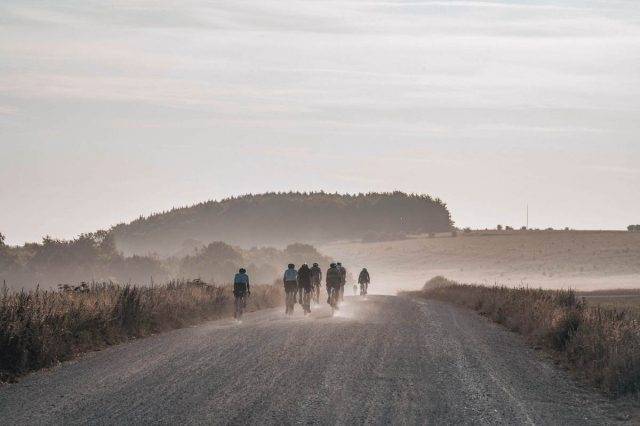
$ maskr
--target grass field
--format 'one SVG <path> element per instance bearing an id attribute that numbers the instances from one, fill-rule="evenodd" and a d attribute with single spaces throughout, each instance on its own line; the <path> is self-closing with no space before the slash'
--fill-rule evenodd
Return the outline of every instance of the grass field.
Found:
<path id="1" fill-rule="evenodd" d="M 470 233 L 459 233 L 456 238 L 448 234 L 439 234 L 432 237 L 423 235 L 395 241 L 365 243 L 361 242 L 344 242 L 325 245 L 320 248 L 322 252 L 344 262 L 352 271 L 356 271 L 363 266 L 367 266 L 372 275 L 372 291 L 392 293 L 399 289 L 418 289 L 424 284 L 424 277 L 443 275 L 459 281 L 492 284 L 496 283 L 513 286 L 524 285 L 548 288 L 574 288 L 580 290 L 626 288 L 640 287 L 640 233 L 617 231 L 474 231 Z"/>
<path id="2" fill-rule="evenodd" d="M 610 308 L 636 309 L 640 315 L 640 288 L 638 289 L 621 289 L 601 290 L 577 292 L 577 295 L 582 298 L 588 305 L 605 307 Z"/>

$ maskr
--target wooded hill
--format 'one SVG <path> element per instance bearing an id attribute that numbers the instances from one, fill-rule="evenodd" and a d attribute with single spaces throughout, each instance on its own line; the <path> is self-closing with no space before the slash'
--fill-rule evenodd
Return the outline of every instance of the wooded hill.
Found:
<path id="1" fill-rule="evenodd" d="M 127 255 L 155 253 L 164 257 L 187 252 L 213 241 L 224 241 L 230 244 L 248 247 L 267 245 L 283 246 L 295 242 L 309 242 L 314 243 L 365 237 L 369 233 L 402 233 L 409 234 L 448 231 L 453 224 L 447 205 L 439 199 L 424 195 L 407 194 L 402 192 L 359 194 L 355 195 L 319 192 L 305 193 L 304 192 L 252 194 L 215 201 L 211 201 L 139 218 L 130 223 L 117 225 L 110 230 L 118 249 Z"/>

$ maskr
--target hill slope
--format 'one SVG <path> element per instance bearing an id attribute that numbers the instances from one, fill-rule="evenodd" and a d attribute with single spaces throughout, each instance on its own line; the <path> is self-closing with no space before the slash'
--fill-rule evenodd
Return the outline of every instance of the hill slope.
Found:
<path id="1" fill-rule="evenodd" d="M 426 195 L 409 195 L 401 192 L 349 195 L 323 193 L 268 193 L 230 198 L 219 201 L 212 201 L 140 218 L 128 224 L 116 225 L 111 231 L 118 248 L 126 254 L 143 254 L 154 252 L 163 255 L 171 255 L 187 247 L 218 241 L 249 247 L 261 245 L 282 245 L 294 242 L 323 242 L 353 238 L 361 238 L 368 233 L 383 231 L 387 233 L 417 233 L 447 231 L 452 225 L 449 211 L 442 201 Z"/>

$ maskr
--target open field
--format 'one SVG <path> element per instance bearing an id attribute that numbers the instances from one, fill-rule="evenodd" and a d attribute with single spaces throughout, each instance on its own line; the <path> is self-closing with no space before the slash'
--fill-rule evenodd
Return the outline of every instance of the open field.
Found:
<path id="1" fill-rule="evenodd" d="M 487 284 L 522 285 L 550 288 L 564 288 L 569 287 L 584 290 L 640 287 L 640 233 L 613 231 L 476 231 L 466 234 L 461 232 L 456 238 L 446 234 L 438 234 L 431 238 L 426 235 L 395 241 L 366 243 L 358 242 L 346 242 L 323 245 L 319 248 L 325 254 L 341 259 L 353 271 L 366 265 L 372 274 L 372 290 L 390 294 L 400 289 L 419 289 L 424 283 L 425 278 L 442 275 L 458 281 Z"/>
<path id="2" fill-rule="evenodd" d="M 640 319 L 640 288 L 636 289 L 616 289 L 604 290 L 586 291 L 578 292 L 577 295 L 582 298 L 588 305 L 612 308 L 621 308 L 639 311 L 638 312 L 638 316 Z"/>

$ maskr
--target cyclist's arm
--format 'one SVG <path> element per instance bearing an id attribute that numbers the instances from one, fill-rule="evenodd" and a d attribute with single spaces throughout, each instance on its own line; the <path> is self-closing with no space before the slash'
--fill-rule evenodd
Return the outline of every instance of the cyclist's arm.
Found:
<path id="1" fill-rule="evenodd" d="M 247 292 L 250 293 L 250 281 L 248 275 L 247 277 L 247 281 L 246 285 L 247 289 Z"/>

